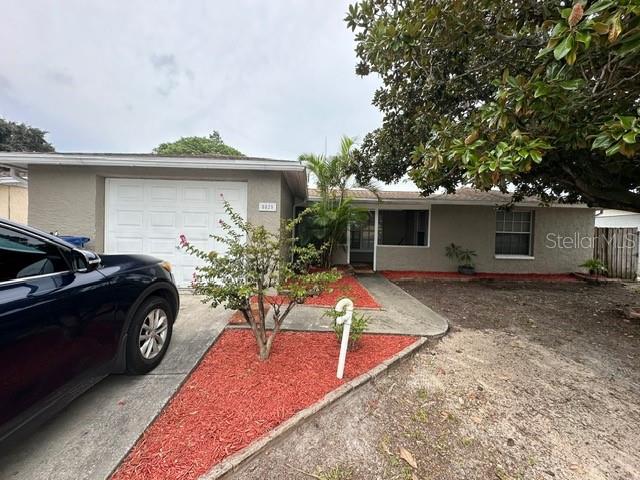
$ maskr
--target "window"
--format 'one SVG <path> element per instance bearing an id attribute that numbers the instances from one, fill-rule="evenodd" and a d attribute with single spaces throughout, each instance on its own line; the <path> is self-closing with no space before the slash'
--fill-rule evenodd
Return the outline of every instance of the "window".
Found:
<path id="1" fill-rule="evenodd" d="M 378 222 L 378 241 L 379 245 L 412 246 L 429 246 L 429 210 L 380 210 Z"/>
<path id="2" fill-rule="evenodd" d="M 497 255 L 532 256 L 532 239 L 533 211 L 510 211 L 498 210 L 496 213 L 496 230 L 495 253 Z"/>
<path id="3" fill-rule="evenodd" d="M 7 228 L 0 227 L 0 282 L 33 276 L 70 270 L 59 248 L 55 245 Z"/>

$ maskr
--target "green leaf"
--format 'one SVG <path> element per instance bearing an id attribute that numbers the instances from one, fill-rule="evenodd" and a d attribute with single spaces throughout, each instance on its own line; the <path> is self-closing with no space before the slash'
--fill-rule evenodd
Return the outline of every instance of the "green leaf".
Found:
<path id="1" fill-rule="evenodd" d="M 567 19 L 570 15 L 572 11 L 572 8 L 565 8 L 560 11 L 562 19 Z"/>
<path id="2" fill-rule="evenodd" d="M 599 135 L 595 138 L 591 148 L 594 150 L 606 149 L 609 148 L 613 141 L 610 137 L 605 134 L 600 134 L 602 135 Z"/>
<path id="3" fill-rule="evenodd" d="M 593 29 L 599 34 L 601 35 L 608 34 L 609 29 L 609 25 L 605 23 L 601 22 L 594 22 L 592 25 Z"/>
<path id="4" fill-rule="evenodd" d="M 531 150 L 530 153 L 530 155 L 534 162 L 539 164 L 540 163 L 542 162 L 542 156 L 539 152 L 535 150 Z"/>
<path id="5" fill-rule="evenodd" d="M 538 59 L 546 55 L 550 52 L 554 50 L 554 47 L 546 47 L 540 50 L 540 51 L 535 58 Z"/>
<path id="6" fill-rule="evenodd" d="M 586 32 L 576 32 L 576 40 L 581 43 L 585 46 L 585 49 L 588 49 L 590 45 L 591 41 L 591 37 L 590 33 Z"/>
<path id="7" fill-rule="evenodd" d="M 627 132 L 629 133 L 625 134 L 622 138 L 625 143 L 630 144 L 635 144 L 636 142 L 636 138 L 637 134 L 634 132 Z"/>
<path id="8" fill-rule="evenodd" d="M 576 90 L 584 85 L 584 80 L 580 79 L 575 79 L 571 80 L 568 80 L 560 82 L 559 85 L 562 88 L 566 90 Z"/>
<path id="9" fill-rule="evenodd" d="M 616 2 L 609 0 L 599 0 L 592 5 L 585 13 L 585 16 L 594 15 L 592 14 L 598 13 L 616 4 Z"/>
<path id="10" fill-rule="evenodd" d="M 627 130 L 631 129 L 636 118 L 637 117 L 629 116 L 621 116 L 617 117 L 619 118 L 621 125 L 625 128 L 623 129 Z"/>
<path id="11" fill-rule="evenodd" d="M 569 34 L 554 50 L 554 59 L 559 60 L 567 56 L 574 47 L 575 43 L 573 34 Z"/>
<path id="12" fill-rule="evenodd" d="M 555 26 L 551 33 L 551 38 L 559 36 L 563 33 L 568 30 L 568 26 L 566 24 L 562 22 L 558 22 Z"/>
<path id="13" fill-rule="evenodd" d="M 621 144 L 617 143 L 616 144 L 606 150 L 606 156 L 611 156 L 618 152 L 620 149 L 620 145 Z"/>
<path id="14" fill-rule="evenodd" d="M 544 96 L 548 94 L 550 90 L 549 86 L 546 84 L 540 84 L 536 89 L 534 93 L 534 98 L 538 98 Z"/>

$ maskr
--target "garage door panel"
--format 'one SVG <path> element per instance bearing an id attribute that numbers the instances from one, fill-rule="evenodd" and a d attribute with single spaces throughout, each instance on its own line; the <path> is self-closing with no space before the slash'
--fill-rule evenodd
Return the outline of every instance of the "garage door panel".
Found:
<path id="1" fill-rule="evenodd" d="M 211 188 L 205 187 L 188 186 L 184 186 L 182 193 L 182 199 L 186 201 L 193 202 L 200 202 L 207 203 L 211 201 Z"/>
<path id="2" fill-rule="evenodd" d="M 171 262 L 174 266 L 174 275 L 179 286 L 190 286 L 194 269 L 203 262 L 178 248 L 180 234 L 184 234 L 194 246 L 206 251 L 215 250 L 221 252 L 222 246 L 209 237 L 212 233 L 223 234 L 218 219 L 230 220 L 224 211 L 221 192 L 242 217 L 246 219 L 246 183 L 239 182 L 192 181 L 137 179 L 107 179 L 106 218 L 105 235 L 106 253 L 139 253 L 151 255 Z"/>
<path id="3" fill-rule="evenodd" d="M 115 189 L 116 194 L 115 197 L 118 200 L 126 200 L 131 201 L 140 202 L 144 200 L 144 186 L 141 184 L 128 183 L 118 185 Z"/>
<path id="4" fill-rule="evenodd" d="M 149 238 L 149 254 L 154 255 L 175 255 L 176 251 L 176 241 L 170 239 L 164 238 Z"/>
<path id="5" fill-rule="evenodd" d="M 210 228 L 211 222 L 211 216 L 208 211 L 196 212 L 191 211 L 189 212 L 183 212 L 183 228 Z"/>
<path id="6" fill-rule="evenodd" d="M 153 202 L 171 202 L 175 203 L 178 199 L 178 187 L 175 185 L 165 185 L 161 186 L 150 186 L 150 200 Z"/>
<path id="7" fill-rule="evenodd" d="M 131 227 L 131 226 L 138 227 L 142 227 L 144 224 L 144 210 L 116 210 L 116 221 L 117 225 Z"/>
<path id="8" fill-rule="evenodd" d="M 129 254 L 134 254 L 141 253 L 144 249 L 144 240 L 141 236 L 137 238 L 119 238 L 115 240 L 114 250 L 118 253 Z"/>
<path id="9" fill-rule="evenodd" d="M 168 227 L 174 229 L 178 227 L 177 220 L 177 212 L 150 212 L 149 217 L 149 226 L 153 228 L 157 227 L 162 228 Z"/>
<path id="10" fill-rule="evenodd" d="M 219 200 L 222 204 L 225 201 L 231 203 L 240 201 L 241 195 L 239 191 L 235 188 L 219 188 L 217 191 Z"/>

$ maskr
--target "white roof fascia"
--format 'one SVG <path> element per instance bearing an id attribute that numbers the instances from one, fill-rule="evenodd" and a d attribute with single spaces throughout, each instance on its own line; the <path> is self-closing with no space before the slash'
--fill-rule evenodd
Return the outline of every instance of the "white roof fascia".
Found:
<path id="1" fill-rule="evenodd" d="M 248 157 L 244 158 L 212 157 L 181 157 L 146 155 L 112 154 L 108 155 L 92 154 L 76 154 L 54 153 L 50 154 L 34 153 L 23 153 L 1 152 L 0 157 L 0 162 L 12 166 L 45 165 L 96 166 L 131 167 L 215 169 L 244 170 L 287 171 L 304 171 L 305 167 L 299 161 L 275 160 Z"/>

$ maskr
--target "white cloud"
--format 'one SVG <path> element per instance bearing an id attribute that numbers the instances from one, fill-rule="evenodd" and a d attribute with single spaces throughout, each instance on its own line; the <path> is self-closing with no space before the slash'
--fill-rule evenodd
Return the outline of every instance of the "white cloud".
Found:
<path id="1" fill-rule="evenodd" d="M 329 152 L 336 151 L 341 134 L 361 137 L 380 123 L 380 115 L 370 103 L 378 80 L 372 77 L 362 78 L 355 75 L 354 41 L 343 20 L 349 2 L 332 0 L 297 0 L 213 2 L 112 1 L 102 3 L 81 1 L 49 2 L 33 0 L 7 3 L 2 10 L 5 21 L 0 32 L 0 42 L 6 46 L 0 60 L 0 114 L 8 119 L 28 123 L 50 132 L 50 139 L 59 151 L 149 151 L 157 144 L 186 135 L 205 135 L 216 128 L 227 143 L 250 155 L 292 159 L 306 151 L 323 152 L 326 138 Z"/>

